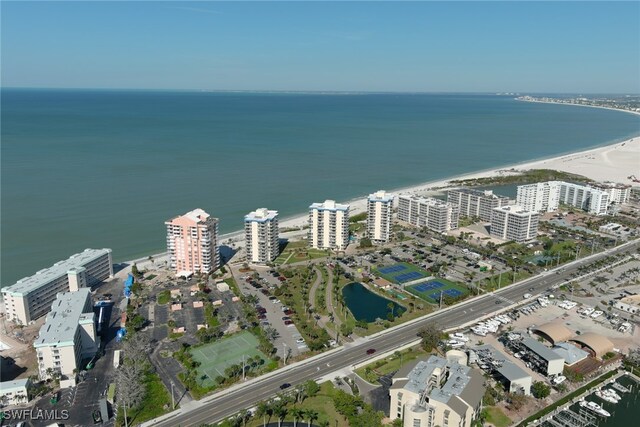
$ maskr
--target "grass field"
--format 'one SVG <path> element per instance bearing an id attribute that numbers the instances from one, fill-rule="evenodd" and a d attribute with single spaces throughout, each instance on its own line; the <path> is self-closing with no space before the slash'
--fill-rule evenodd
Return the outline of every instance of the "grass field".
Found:
<path id="1" fill-rule="evenodd" d="M 487 419 L 486 421 L 492 424 L 496 427 L 508 427 L 511 423 L 511 419 L 504 414 L 500 408 L 496 407 L 487 407 Z"/>
<path id="2" fill-rule="evenodd" d="M 469 290 L 465 287 L 448 280 L 439 278 L 437 279 L 431 280 L 421 283 L 405 287 L 405 290 L 430 303 L 438 303 L 441 290 L 445 296 L 448 295 L 452 297 L 456 297 L 469 294 Z"/>
<path id="3" fill-rule="evenodd" d="M 403 262 L 380 268 L 373 269 L 373 273 L 393 283 L 400 284 L 411 281 L 430 276 L 430 273 L 410 263 Z"/>
<path id="4" fill-rule="evenodd" d="M 281 254 L 274 260 L 274 264 L 278 265 L 282 265 L 324 257 L 328 256 L 328 252 L 324 250 L 309 248 L 306 240 L 302 240 L 304 241 L 289 242 L 282 250 Z"/>
<path id="5" fill-rule="evenodd" d="M 235 364 L 242 363 L 243 355 L 245 355 L 245 361 L 250 357 L 258 355 L 268 363 L 267 357 L 261 352 L 257 348 L 259 344 L 258 339 L 250 333 L 245 331 L 213 343 L 192 349 L 191 353 L 194 360 L 200 362 L 200 366 L 197 368 L 198 374 L 198 383 L 204 387 L 209 387 L 215 385 L 215 378 L 218 376 L 225 376 L 224 372 L 227 367 Z"/>

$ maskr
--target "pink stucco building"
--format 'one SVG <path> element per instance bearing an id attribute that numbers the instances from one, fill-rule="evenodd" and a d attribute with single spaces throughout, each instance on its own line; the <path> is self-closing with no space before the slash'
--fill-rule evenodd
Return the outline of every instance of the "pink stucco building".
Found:
<path id="1" fill-rule="evenodd" d="M 218 219 L 211 216 L 201 209 L 196 209 L 192 211 L 165 222 L 167 229 L 167 247 L 170 259 L 170 267 L 179 275 L 187 275 L 191 273 L 211 273 L 219 268 L 218 231 Z"/>

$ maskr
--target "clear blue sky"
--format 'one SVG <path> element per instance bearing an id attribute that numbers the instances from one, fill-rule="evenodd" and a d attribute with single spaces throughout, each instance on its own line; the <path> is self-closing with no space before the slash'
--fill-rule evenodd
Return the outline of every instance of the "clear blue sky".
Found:
<path id="1" fill-rule="evenodd" d="M 399 3 L 277 2 L 237 3 L 213 2 L 1 2 L 2 87 L 52 87 L 259 90 L 422 91 L 484 92 L 489 91 L 613 93 L 640 93 L 640 2 L 415 2 Z"/>

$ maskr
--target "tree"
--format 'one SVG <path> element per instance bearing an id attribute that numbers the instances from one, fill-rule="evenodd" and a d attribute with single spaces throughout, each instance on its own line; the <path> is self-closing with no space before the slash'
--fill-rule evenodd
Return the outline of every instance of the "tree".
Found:
<path id="1" fill-rule="evenodd" d="M 280 405 L 274 411 L 278 418 L 278 426 L 280 427 L 282 422 L 286 417 L 288 413 L 288 409 L 284 405 Z"/>
<path id="2" fill-rule="evenodd" d="M 307 423 L 307 427 L 310 427 L 311 423 L 316 420 L 317 420 L 319 415 L 318 412 L 312 409 L 308 409 L 310 410 L 306 410 L 306 417 L 308 421 Z"/>
<path id="3" fill-rule="evenodd" d="M 418 336 L 422 339 L 421 344 L 424 350 L 428 352 L 432 351 L 437 345 L 440 340 L 443 339 L 443 332 L 436 323 L 429 323 L 418 332 Z"/>
<path id="4" fill-rule="evenodd" d="M 320 390 L 320 387 L 316 381 L 312 380 L 308 380 L 304 385 L 306 394 L 309 397 L 315 397 Z"/>
<path id="5" fill-rule="evenodd" d="M 140 276 L 140 272 L 139 271 L 136 264 L 134 263 L 131 268 L 131 274 L 136 278 Z"/>
<path id="6" fill-rule="evenodd" d="M 360 240 L 360 244 L 359 247 L 362 248 L 366 248 L 371 247 L 373 246 L 370 238 L 367 238 L 365 237 Z"/>
<path id="7" fill-rule="evenodd" d="M 543 399 L 549 396 L 551 390 L 550 386 L 540 381 L 535 381 L 531 387 L 531 391 L 534 397 L 538 399 Z"/>
<path id="8" fill-rule="evenodd" d="M 344 337 L 351 335 L 353 332 L 353 327 L 345 323 L 342 323 L 340 327 L 340 332 Z"/>
<path id="9" fill-rule="evenodd" d="M 508 398 L 509 405 L 511 409 L 516 411 L 517 412 L 523 407 L 526 402 L 527 399 L 525 395 L 519 394 L 509 393 Z"/>
<path id="10" fill-rule="evenodd" d="M 263 427 L 266 427 L 266 421 L 268 415 L 270 417 L 272 413 L 272 409 L 270 404 L 266 402 L 262 401 L 258 403 L 256 412 L 256 416 L 259 417 L 263 417 Z"/>
<path id="11" fill-rule="evenodd" d="M 298 420 L 303 418 L 305 414 L 305 412 L 302 408 L 293 407 L 290 411 L 290 415 L 293 417 L 294 421 L 294 427 L 297 427 L 297 424 Z"/>
<path id="12" fill-rule="evenodd" d="M 146 393 L 146 389 L 143 381 L 142 372 L 138 372 L 133 363 L 125 363 L 120 366 L 116 372 L 116 398 L 118 403 L 124 410 L 125 426 L 127 426 L 128 422 L 126 413 L 127 409 L 137 406 L 143 399 Z"/>

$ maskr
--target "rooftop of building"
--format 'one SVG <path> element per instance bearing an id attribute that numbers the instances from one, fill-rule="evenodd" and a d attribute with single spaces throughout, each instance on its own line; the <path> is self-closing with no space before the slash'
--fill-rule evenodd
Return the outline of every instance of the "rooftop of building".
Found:
<path id="1" fill-rule="evenodd" d="M 405 199 L 409 199 L 416 202 L 426 204 L 441 206 L 445 206 L 449 204 L 449 203 L 443 200 L 431 197 L 427 197 L 414 195 L 406 195 L 401 194 L 398 198 Z"/>
<path id="2" fill-rule="evenodd" d="M 58 293 L 56 299 L 52 304 L 51 309 L 47 316 L 44 324 L 40 329 L 38 337 L 34 341 L 34 347 L 54 345 L 73 345 L 76 331 L 81 320 L 86 318 L 83 311 L 87 300 L 90 296 L 90 290 L 87 288 L 82 288 L 77 291 Z"/>
<path id="3" fill-rule="evenodd" d="M 548 361 L 553 361 L 561 359 L 564 360 L 562 356 L 555 352 L 550 348 L 541 343 L 536 340 L 529 337 L 525 337 L 522 341 L 525 346 L 530 350 L 535 353 L 540 357 Z"/>
<path id="4" fill-rule="evenodd" d="M 24 296 L 54 280 L 67 275 L 67 272 L 83 266 L 90 262 L 111 252 L 111 249 L 85 249 L 83 252 L 73 255 L 67 259 L 56 263 L 52 266 L 48 268 L 40 270 L 33 275 L 19 280 L 13 285 L 2 289 L 2 293 L 8 293 L 14 296 Z"/>
<path id="5" fill-rule="evenodd" d="M 219 219 L 211 217 L 205 210 L 198 208 L 181 215 L 177 216 L 165 222 L 168 224 L 181 219 L 190 221 L 196 223 L 196 224 L 200 223 L 204 223 L 208 220 L 217 221 Z"/>
<path id="6" fill-rule="evenodd" d="M 427 360 L 421 360 L 415 363 L 407 365 L 399 370 L 393 378 L 399 380 L 394 383 L 394 388 L 400 387 L 417 394 L 422 394 L 428 386 L 429 380 L 436 370 L 449 369 L 444 384 L 435 384 L 429 393 L 429 399 L 448 404 L 457 412 L 463 414 L 467 409 L 464 402 L 473 407 L 477 406 L 484 393 L 484 382 L 482 376 L 467 366 L 452 362 L 432 354 Z"/>
<path id="7" fill-rule="evenodd" d="M 368 196 L 368 200 L 371 201 L 389 202 L 394 200 L 395 195 L 387 192 L 383 190 L 380 190 L 374 193 L 373 193 Z"/>
<path id="8" fill-rule="evenodd" d="M 245 216 L 245 222 L 266 222 L 275 219 L 278 215 L 278 211 L 273 210 L 269 210 L 265 208 L 261 208 L 251 212 Z"/>
<path id="9" fill-rule="evenodd" d="M 538 212 L 536 211 L 529 211 L 523 208 L 522 206 L 518 205 L 503 205 L 505 206 L 496 207 L 492 210 L 496 211 L 507 212 L 511 214 L 518 215 L 527 215 L 538 214 Z"/>
<path id="10" fill-rule="evenodd" d="M 572 344 L 565 342 L 559 342 L 551 349 L 566 361 L 564 362 L 568 365 L 572 365 L 588 357 L 588 353 Z"/>
<path id="11" fill-rule="evenodd" d="M 459 188 L 455 189 L 449 190 L 449 192 L 460 192 L 466 194 L 497 199 L 508 199 L 508 197 L 500 195 L 494 194 L 492 190 L 481 190 L 469 188 Z"/>
<path id="12" fill-rule="evenodd" d="M 490 345 L 483 345 L 475 347 L 475 349 L 480 350 L 486 349 L 490 351 L 493 355 L 493 359 L 498 361 L 502 361 L 502 365 L 498 367 L 497 371 L 506 379 L 511 382 L 530 377 L 530 375 L 523 369 L 514 363 L 505 355 L 494 347 Z"/>
<path id="13" fill-rule="evenodd" d="M 30 381 L 28 377 L 23 379 L 18 379 L 9 381 L 5 381 L 0 383 L 0 390 L 4 393 L 20 390 L 27 387 Z"/>
<path id="14" fill-rule="evenodd" d="M 333 200 L 326 200 L 322 203 L 314 203 L 310 205 L 309 209 L 325 210 L 329 210 L 336 211 L 340 210 L 344 211 L 349 209 L 350 205 L 346 204 L 341 204 L 337 203 Z"/>

